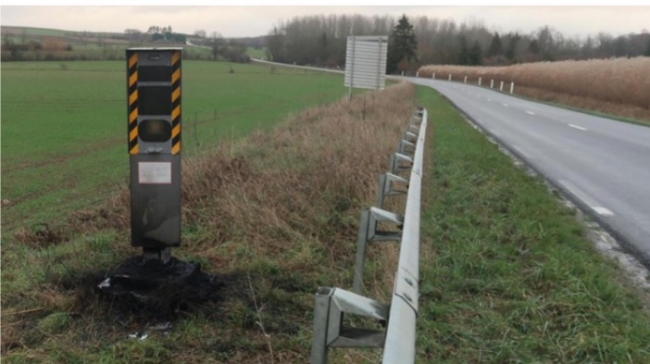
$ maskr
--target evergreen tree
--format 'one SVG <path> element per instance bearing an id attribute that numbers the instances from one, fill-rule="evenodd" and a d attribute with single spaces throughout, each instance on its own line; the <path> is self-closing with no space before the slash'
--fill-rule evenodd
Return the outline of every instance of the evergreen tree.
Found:
<path id="1" fill-rule="evenodd" d="M 650 39 L 648 39 L 648 41 L 646 49 L 644 55 L 648 57 L 650 57 Z"/>
<path id="2" fill-rule="evenodd" d="M 528 52 L 532 53 L 533 54 L 539 54 L 540 51 L 538 41 L 534 39 L 530 42 L 530 43 L 528 47 Z"/>
<path id="3" fill-rule="evenodd" d="M 404 60 L 409 63 L 412 61 L 419 61 L 416 55 L 417 45 L 417 41 L 413 27 L 409 22 L 407 17 L 404 14 L 394 29 L 391 34 L 389 42 L 387 62 L 387 73 L 394 73 L 398 69 L 398 64 Z"/>
<path id="4" fill-rule="evenodd" d="M 466 37 L 462 34 L 459 39 L 459 50 L 457 63 L 461 65 L 465 65 L 469 64 L 469 49 L 468 49 Z"/>
<path id="5" fill-rule="evenodd" d="M 469 52 L 468 60 L 468 64 L 471 65 L 480 65 L 482 62 L 482 50 L 478 42 L 479 41 L 474 41 L 473 45 Z"/>
<path id="6" fill-rule="evenodd" d="M 500 55 L 503 53 L 502 47 L 502 43 L 498 33 L 497 31 L 493 37 L 489 48 L 487 54 L 488 57 L 492 57 Z"/>
<path id="7" fill-rule="evenodd" d="M 516 33 L 515 34 L 511 36 L 508 45 L 508 47 L 505 53 L 506 59 L 507 57 L 510 61 L 514 60 L 516 56 L 516 52 L 517 44 L 520 40 L 520 36 Z"/>

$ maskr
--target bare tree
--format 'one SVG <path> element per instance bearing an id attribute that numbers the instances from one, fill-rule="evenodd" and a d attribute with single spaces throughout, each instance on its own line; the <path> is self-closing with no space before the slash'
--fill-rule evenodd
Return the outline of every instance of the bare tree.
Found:
<path id="1" fill-rule="evenodd" d="M 219 54 L 223 45 L 223 38 L 221 34 L 215 31 L 211 33 L 211 43 L 210 41 L 213 58 L 214 61 L 216 61 Z"/>

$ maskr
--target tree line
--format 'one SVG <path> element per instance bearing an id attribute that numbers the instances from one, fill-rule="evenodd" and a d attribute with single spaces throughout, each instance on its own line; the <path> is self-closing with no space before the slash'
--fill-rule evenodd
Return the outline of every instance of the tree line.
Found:
<path id="1" fill-rule="evenodd" d="M 501 33 L 489 29 L 480 21 L 474 21 L 458 23 L 453 20 L 444 20 L 422 16 L 409 19 L 403 15 L 399 20 L 389 16 L 335 15 L 298 16 L 281 22 L 272 28 L 266 38 L 267 53 L 268 59 L 280 62 L 331 67 L 344 67 L 346 43 L 348 35 L 392 35 L 389 44 L 389 72 L 398 70 L 415 69 L 424 64 L 491 65 L 504 65 L 527 62 L 619 57 L 650 56 L 650 33 L 646 30 L 616 37 L 603 32 L 583 38 L 567 36 L 548 26 L 543 26 L 530 33 L 511 32 Z M 391 52 L 396 49 L 395 35 L 411 26 L 415 41 L 414 47 L 415 55 L 409 62 L 393 60 L 391 69 Z"/>

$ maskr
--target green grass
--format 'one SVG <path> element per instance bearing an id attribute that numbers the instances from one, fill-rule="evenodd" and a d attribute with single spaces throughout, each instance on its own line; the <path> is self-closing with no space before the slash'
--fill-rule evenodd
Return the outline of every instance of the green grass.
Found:
<path id="1" fill-rule="evenodd" d="M 266 57 L 266 49 L 264 48 L 260 49 L 256 49 L 251 47 L 248 47 L 246 53 L 252 58 L 261 59 Z"/>
<path id="2" fill-rule="evenodd" d="M 613 263 L 600 256 L 585 237 L 583 229 L 575 218 L 575 213 L 554 199 L 540 179 L 526 175 L 481 134 L 468 125 L 446 100 L 431 90 L 420 87 L 418 99 L 428 110 L 433 134 L 429 141 L 428 190 L 423 215 L 424 250 L 431 257 L 421 265 L 420 304 L 417 345 L 420 363 L 543 363 L 552 362 L 575 363 L 650 363 L 650 317 L 637 296 L 621 283 L 621 274 Z"/>
<path id="3" fill-rule="evenodd" d="M 3 230 L 43 221 L 62 220 L 70 211 L 95 205 L 117 189 L 125 185 L 128 172 L 128 155 L 126 151 L 126 96 L 125 63 L 118 61 L 95 62 L 44 62 L 2 63 L 2 198 L 12 203 L 3 209 L 2 219 Z M 333 100 L 346 95 L 340 76 L 282 69 L 273 73 L 263 66 L 192 61 L 186 61 L 183 66 L 183 153 L 187 156 L 214 145 L 224 138 L 237 138 L 255 129 L 272 127 L 286 115 L 308 106 Z"/>

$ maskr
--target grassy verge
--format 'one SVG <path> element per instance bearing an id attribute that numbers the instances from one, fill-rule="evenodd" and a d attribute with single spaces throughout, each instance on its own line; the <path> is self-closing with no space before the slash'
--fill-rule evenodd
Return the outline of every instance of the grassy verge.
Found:
<path id="1" fill-rule="evenodd" d="M 574 212 L 558 203 L 539 179 L 525 174 L 479 133 L 468 125 L 446 100 L 430 89 L 418 88 L 418 101 L 429 110 L 433 135 L 428 141 L 432 157 L 428 162 L 431 173 L 423 217 L 423 232 L 427 239 L 423 257 L 418 338 L 419 363 L 525 363 L 540 362 L 593 363 L 650 363 L 650 317 L 632 291 L 623 287 L 617 267 L 600 256 L 585 237 L 581 225 L 575 221 Z"/>

